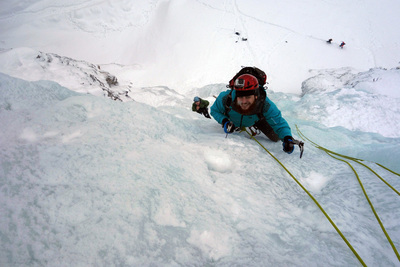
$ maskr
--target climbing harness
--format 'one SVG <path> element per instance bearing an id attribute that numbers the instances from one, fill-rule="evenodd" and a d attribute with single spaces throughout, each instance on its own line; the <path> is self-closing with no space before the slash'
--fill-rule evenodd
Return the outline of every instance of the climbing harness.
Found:
<path id="1" fill-rule="evenodd" d="M 325 216 L 343 240 L 347 245 L 363 266 L 367 266 L 362 259 L 355 250 L 339 229 L 326 212 L 319 203 L 311 194 L 287 168 L 268 150 L 253 136 L 245 129 L 246 133 L 262 147 L 279 165 L 290 175 L 293 179 L 306 193 L 314 202 Z M 303 143 L 302 148 L 304 145 Z"/>
<path id="2" fill-rule="evenodd" d="M 247 128 L 250 130 L 252 136 L 255 136 L 261 133 L 261 131 L 256 128 L 257 127 L 251 126 Z"/>
<path id="3" fill-rule="evenodd" d="M 246 127 L 239 128 L 236 130 L 240 130 L 240 132 L 245 131 L 252 137 L 253 137 L 261 133 L 261 132 L 258 128 L 254 126 L 251 126 L 247 128 L 251 132 L 249 133 L 246 129 Z M 288 141 L 294 145 L 298 145 L 300 150 L 300 157 L 301 159 L 304 151 L 304 142 L 298 140 L 292 139 Z M 226 136 L 227 138 L 227 135 Z"/>
<path id="4" fill-rule="evenodd" d="M 296 124 L 297 133 L 303 138 L 308 141 L 315 147 L 325 152 L 331 157 L 335 159 L 343 162 L 347 164 L 351 168 L 354 173 L 367 200 L 374 215 L 386 237 L 389 243 L 397 257 L 400 262 L 400 255 L 390 237 L 386 230 L 375 209 L 364 187 L 358 174 L 354 168 L 350 163 L 349 160 L 353 161 L 363 166 L 369 170 L 374 174 L 390 188 L 397 194 L 400 196 L 400 193 L 392 186 L 388 183 L 370 167 L 362 163 L 361 164 L 362 159 L 358 159 L 337 153 L 320 146 L 305 136 L 300 130 Z M 378 163 L 374 162 L 374 163 L 396 175 L 400 176 L 399 174 L 389 169 Z"/>

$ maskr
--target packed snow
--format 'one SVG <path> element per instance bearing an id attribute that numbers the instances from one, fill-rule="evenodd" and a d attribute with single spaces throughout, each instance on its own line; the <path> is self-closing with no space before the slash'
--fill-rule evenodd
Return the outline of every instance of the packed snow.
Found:
<path id="1" fill-rule="evenodd" d="M 318 201 L 367 266 L 398 266 L 400 262 L 373 213 L 354 172 L 346 163 L 336 160 L 301 137 L 301 133 L 317 144 L 335 152 L 360 159 L 383 178 L 384 182 L 362 165 L 350 160 L 395 247 L 400 249 L 400 206 L 399 202 L 400 174 L 400 33 L 396 28 L 400 22 L 398 1 L 333 1 L 211 1 L 205 0 L 91 1 L 7 1 L 0 2 L 0 266 L 357 266 L 362 264 L 313 201 L 288 173 L 256 142 L 245 132 L 226 135 L 216 122 L 191 111 L 193 96 L 199 96 L 212 102 L 242 65 L 255 65 L 265 70 L 268 76 L 268 96 L 275 102 L 290 125 L 294 138 L 305 141 L 305 152 L 300 160 L 298 147 L 290 156 L 283 152 L 281 142 L 273 143 L 261 134 L 256 137 Z M 342 50 L 338 46 L 341 41 L 347 42 Z M 380 163 L 394 172 L 387 170 L 374 163 Z M 330 38 L 335 39 L 331 45 L 325 42 Z"/>

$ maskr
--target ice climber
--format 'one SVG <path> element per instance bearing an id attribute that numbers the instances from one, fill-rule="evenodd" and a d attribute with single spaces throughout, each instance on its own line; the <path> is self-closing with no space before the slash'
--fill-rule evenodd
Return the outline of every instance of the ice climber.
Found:
<path id="1" fill-rule="evenodd" d="M 197 96 L 195 96 L 193 101 L 195 102 L 192 104 L 192 111 L 196 112 L 200 114 L 202 114 L 207 118 L 211 118 L 208 111 L 209 101 L 205 100 L 202 99 Z"/>
<path id="2" fill-rule="evenodd" d="M 252 127 L 262 132 L 271 140 L 275 142 L 283 140 L 283 150 L 289 154 L 293 152 L 294 148 L 293 139 L 289 125 L 281 115 L 280 111 L 274 103 L 266 96 L 265 89 L 259 85 L 259 81 L 254 75 L 248 74 L 243 74 L 231 80 L 232 86 L 232 90 L 228 90 L 219 94 L 211 108 L 211 115 L 217 122 L 221 124 L 227 134 L 231 133 L 243 127 L 250 127 L 253 133 Z"/>

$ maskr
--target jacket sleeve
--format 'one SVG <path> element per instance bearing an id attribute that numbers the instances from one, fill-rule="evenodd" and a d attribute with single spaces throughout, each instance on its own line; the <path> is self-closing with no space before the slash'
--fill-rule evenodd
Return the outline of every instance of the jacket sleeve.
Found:
<path id="1" fill-rule="evenodd" d="M 201 107 L 204 108 L 208 107 L 209 105 L 209 101 L 205 100 L 201 100 Z"/>
<path id="2" fill-rule="evenodd" d="M 274 103 L 267 97 L 266 100 L 266 105 L 270 105 L 267 111 L 263 113 L 263 114 L 267 121 L 281 140 L 283 140 L 285 136 L 291 136 L 291 128 L 290 128 L 288 123 L 287 122 L 282 116 L 280 111 Z"/>
<path id="3" fill-rule="evenodd" d="M 225 111 L 224 98 L 226 95 L 226 94 L 227 93 L 223 92 L 217 98 L 213 105 L 211 106 L 210 111 L 211 116 L 220 124 L 222 124 L 222 122 L 225 118 L 228 119 L 229 119 L 225 114 L 224 116 Z"/>
<path id="4" fill-rule="evenodd" d="M 193 102 L 192 107 L 192 111 L 197 111 L 196 108 L 196 106 Z"/>

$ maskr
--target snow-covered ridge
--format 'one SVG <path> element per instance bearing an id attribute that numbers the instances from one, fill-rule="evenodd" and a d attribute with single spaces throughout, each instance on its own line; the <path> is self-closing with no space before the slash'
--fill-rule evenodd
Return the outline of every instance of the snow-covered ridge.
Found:
<path id="1" fill-rule="evenodd" d="M 361 131 L 377 133 L 387 137 L 400 137 L 400 131 L 400 101 L 400 67 L 390 69 L 374 68 L 364 72 L 359 72 L 349 67 L 337 69 L 310 70 L 310 78 L 302 82 L 302 93 L 300 97 L 287 95 L 293 102 L 289 105 L 283 107 L 283 111 L 297 118 L 319 122 L 329 127 L 341 126 L 353 131 Z M 103 66 L 50 53 L 45 53 L 26 48 L 18 48 L 0 52 L 0 60 L 5 63 L 0 68 L 6 74 L 28 80 L 49 80 L 54 81 L 76 92 L 108 97 L 114 100 L 127 101 L 135 100 L 156 107 L 166 106 L 171 107 L 189 107 L 192 96 L 196 95 L 209 100 L 212 104 L 214 100 L 213 96 L 226 89 L 225 84 L 212 84 L 191 90 L 187 96 L 181 94 L 172 88 L 165 86 L 138 87 L 130 80 L 132 72 L 136 72 L 135 66 L 124 66 L 116 64 L 107 64 Z M 274 98 L 273 89 L 269 89 L 271 98 L 279 103 L 281 97 Z"/>
<path id="2" fill-rule="evenodd" d="M 358 91 L 364 91 L 369 93 L 390 96 L 388 97 L 400 98 L 400 67 L 390 69 L 382 68 L 371 68 L 370 70 L 363 72 L 358 72 L 351 68 L 344 68 L 321 70 L 310 70 L 310 74 L 313 75 L 302 83 L 302 96 L 309 93 L 318 92 L 324 93 L 333 91 L 339 88 L 353 88 Z"/>
<path id="3" fill-rule="evenodd" d="M 0 71 L 16 77 L 31 81 L 38 80 L 52 80 L 75 91 L 83 93 L 90 93 L 96 95 L 102 95 L 98 89 L 106 90 L 111 97 L 119 98 L 119 95 L 127 94 L 129 92 L 113 92 L 113 90 L 121 90 L 118 78 L 102 67 L 117 72 L 125 78 L 123 84 L 125 90 L 131 88 L 133 85 L 129 78 L 129 71 L 137 69 L 134 66 L 130 67 L 117 64 L 107 64 L 103 65 L 95 64 L 89 62 L 51 53 L 47 53 L 28 48 L 16 48 L 12 49 L 4 49 L 0 51 L 0 61 L 3 63 L 0 67 Z M 368 71 L 360 72 L 352 68 L 343 68 L 320 70 L 310 70 L 309 72 L 311 77 L 302 82 L 302 96 L 308 93 L 319 92 L 329 92 L 341 88 L 352 88 L 363 91 L 395 97 L 400 97 L 400 90 L 393 90 L 393 87 L 398 87 L 400 83 L 400 67 L 390 69 L 380 68 L 372 68 Z M 211 94 L 208 84 L 199 91 L 198 87 L 189 93 Z M 171 94 L 180 94 L 172 90 Z M 165 85 L 160 87 L 168 88 Z"/>
<path id="4" fill-rule="evenodd" d="M 287 111 L 291 110 L 293 114 L 300 118 L 312 121 L 317 121 L 329 127 L 341 126 L 353 131 L 358 131 L 378 133 L 387 137 L 400 137 L 400 89 L 400 68 L 387 69 L 379 68 L 375 68 L 365 72 L 357 72 L 350 68 L 344 68 L 340 69 L 320 70 L 312 71 L 315 76 L 308 79 L 302 83 L 302 95 L 298 100 L 288 107 Z"/>
<path id="5" fill-rule="evenodd" d="M 184 97 L 174 90 L 165 86 L 141 87 L 137 87 L 129 80 L 130 74 L 136 67 L 123 66 L 116 64 L 106 64 L 104 66 L 51 53 L 47 53 L 28 48 L 17 48 L 0 51 L 0 61 L 4 63 L 0 67 L 0 72 L 19 78 L 30 81 L 48 80 L 56 82 L 63 86 L 80 93 L 89 93 L 93 95 L 107 97 L 111 99 L 125 102 L 135 100 L 155 107 L 164 106 L 171 106 L 182 101 Z M 116 71 L 117 75 L 111 74 Z"/>
<path id="6" fill-rule="evenodd" d="M 56 82 L 77 92 L 84 93 L 89 93 L 95 95 L 103 95 L 109 97 L 114 100 L 122 100 L 128 98 L 128 93 L 120 92 L 114 89 L 118 84 L 118 78 L 106 71 L 102 70 L 100 66 L 85 61 L 72 59 L 73 58 L 58 55 L 53 53 L 46 53 L 27 48 L 17 48 L 0 52 L 0 59 L 4 64 L 0 67 L 0 71 L 16 77 L 31 81 L 42 80 L 50 80 Z"/>

